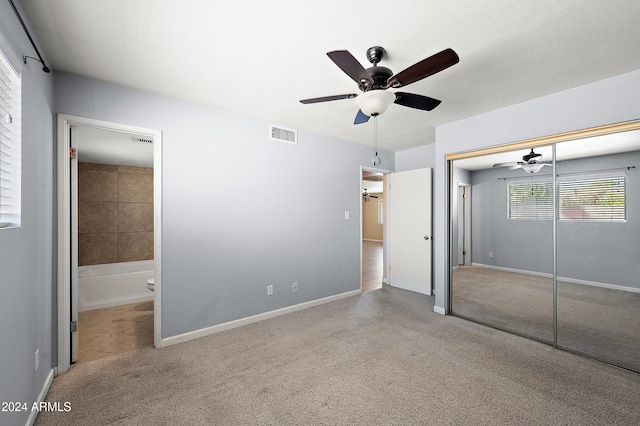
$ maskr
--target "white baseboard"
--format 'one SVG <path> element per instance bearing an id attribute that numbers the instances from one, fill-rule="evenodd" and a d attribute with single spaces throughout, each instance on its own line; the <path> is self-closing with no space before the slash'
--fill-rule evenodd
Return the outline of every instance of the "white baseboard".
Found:
<path id="1" fill-rule="evenodd" d="M 446 311 L 443 307 L 435 306 L 434 307 L 434 312 L 441 315 L 446 315 Z"/>
<path id="2" fill-rule="evenodd" d="M 154 295 L 148 290 L 144 290 L 150 294 L 142 296 L 131 297 L 124 299 L 112 300 L 105 302 L 97 303 L 90 305 L 78 305 L 78 312 L 82 312 L 112 307 L 154 300 Z"/>
<path id="3" fill-rule="evenodd" d="M 161 347 L 166 347 L 214 334 L 220 332 L 243 326 L 279 316 L 331 302 L 345 298 L 362 294 L 362 290 L 360 289 L 311 301 L 252 316 L 209 327 L 178 335 L 161 339 Z"/>
<path id="4" fill-rule="evenodd" d="M 560 281 L 570 283 L 590 286 L 610 289 L 631 292 L 636 293 L 640 293 L 640 288 L 598 282 L 562 277 L 558 277 L 557 280 Z M 473 263 L 472 266 L 489 269 L 499 270 L 509 272 L 510 272 L 547 278 L 553 278 L 553 275 L 549 273 L 544 273 L 503 267 L 483 264 Z"/>
<path id="5" fill-rule="evenodd" d="M 44 401 L 52 383 L 54 376 L 54 369 L 51 369 L 49 372 L 35 403 L 39 404 Z M 35 422 L 40 411 L 34 410 L 30 412 L 30 414 L 25 425 L 32 426 Z"/>

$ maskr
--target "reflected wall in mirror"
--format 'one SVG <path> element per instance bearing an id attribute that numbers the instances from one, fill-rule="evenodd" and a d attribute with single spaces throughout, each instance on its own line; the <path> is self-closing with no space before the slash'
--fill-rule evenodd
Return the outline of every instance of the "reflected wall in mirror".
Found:
<path id="1" fill-rule="evenodd" d="M 520 142 L 516 148 L 501 147 L 485 155 L 467 154 L 450 162 L 451 312 L 456 315 L 640 372 L 640 205 L 640 122 L 631 130 L 594 136 L 585 131 L 585 137 L 568 140 L 547 138 L 548 145 L 529 147 Z M 465 199 L 461 188 L 471 194 L 469 201 Z M 469 242 L 460 237 L 469 234 Z"/>

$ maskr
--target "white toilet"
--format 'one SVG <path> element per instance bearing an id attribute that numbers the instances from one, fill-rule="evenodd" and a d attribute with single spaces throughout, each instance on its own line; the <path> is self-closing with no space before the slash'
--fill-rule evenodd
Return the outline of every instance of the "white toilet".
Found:
<path id="1" fill-rule="evenodd" d="M 154 278 L 152 278 L 147 280 L 147 287 L 150 291 L 154 291 Z"/>

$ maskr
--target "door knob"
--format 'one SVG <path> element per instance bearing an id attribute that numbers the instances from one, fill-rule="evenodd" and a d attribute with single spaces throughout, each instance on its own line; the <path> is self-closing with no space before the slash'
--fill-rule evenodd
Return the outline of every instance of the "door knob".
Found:
<path id="1" fill-rule="evenodd" d="M 425 236 L 423 237 L 425 240 L 429 240 L 431 238 L 429 236 Z"/>

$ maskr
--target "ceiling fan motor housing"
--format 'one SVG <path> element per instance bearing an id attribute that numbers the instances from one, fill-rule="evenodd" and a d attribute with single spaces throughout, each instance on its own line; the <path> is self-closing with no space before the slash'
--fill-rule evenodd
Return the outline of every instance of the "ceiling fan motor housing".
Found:
<path id="1" fill-rule="evenodd" d="M 368 82 L 360 82 L 359 85 L 360 90 L 364 92 L 371 90 L 381 89 L 385 89 L 388 80 L 394 73 L 388 68 L 380 66 L 374 66 L 367 69 L 366 70 L 373 80 L 373 85 Z"/>

